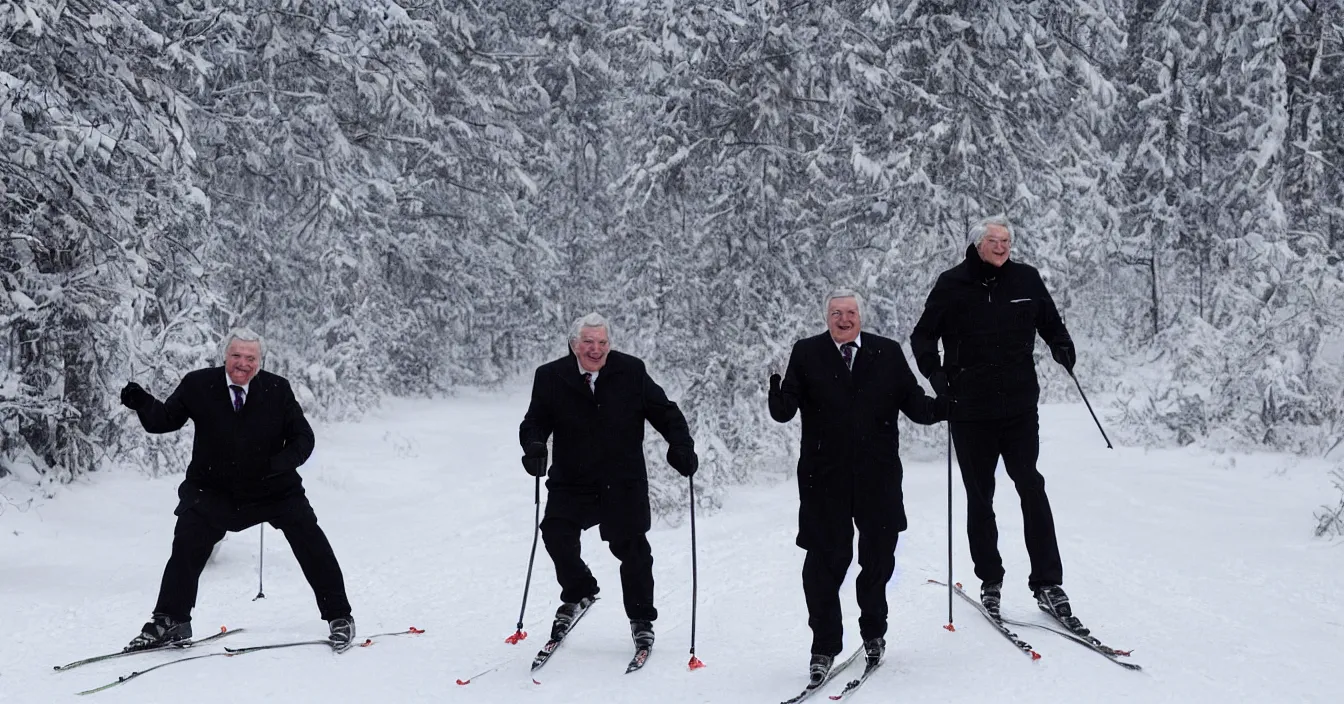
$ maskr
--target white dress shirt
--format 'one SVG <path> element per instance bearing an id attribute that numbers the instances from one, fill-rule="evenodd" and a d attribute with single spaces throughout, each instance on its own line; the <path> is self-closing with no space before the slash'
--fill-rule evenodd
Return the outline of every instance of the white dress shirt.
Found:
<path id="1" fill-rule="evenodd" d="M 233 390 L 229 387 L 237 386 L 241 387 L 243 391 L 242 396 L 244 405 L 246 403 L 250 381 L 245 384 L 236 384 L 229 378 L 226 371 L 226 390 L 228 394 L 230 406 L 232 406 L 234 402 L 234 395 Z"/>
<path id="2" fill-rule="evenodd" d="M 861 332 L 852 342 L 855 344 L 856 348 L 853 353 L 853 357 L 850 362 L 851 368 L 862 345 L 861 340 Z M 842 343 L 835 342 L 834 338 L 831 339 L 836 346 L 837 351 L 843 356 Z"/>
<path id="3" fill-rule="evenodd" d="M 588 384 L 590 387 L 590 391 L 595 392 L 595 385 L 600 371 L 589 371 L 583 368 L 582 364 L 578 362 L 579 371 L 580 375 L 588 374 L 591 375 Z"/>

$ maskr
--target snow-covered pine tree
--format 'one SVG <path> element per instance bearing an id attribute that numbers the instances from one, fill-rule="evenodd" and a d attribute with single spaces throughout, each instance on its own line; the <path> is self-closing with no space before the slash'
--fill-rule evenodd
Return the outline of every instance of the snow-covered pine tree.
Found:
<path id="1" fill-rule="evenodd" d="M 162 8 L 37 2 L 24 3 L 24 11 L 0 11 L 0 32 L 8 38 L 0 47 L 0 167 L 0 227 L 1 315 L 6 333 L 0 343 L 6 363 L 0 378 L 0 424 L 3 428 L 0 462 L 23 467 L 48 479 L 64 481 L 93 468 L 120 447 L 127 426 L 115 392 L 131 376 L 163 395 L 165 357 L 198 358 L 204 351 L 201 329 L 215 299 L 200 285 L 212 266 L 197 259 L 209 206 L 190 178 L 195 159 L 187 100 L 174 85 L 200 76 L 200 59 L 170 28 L 156 23 Z"/>

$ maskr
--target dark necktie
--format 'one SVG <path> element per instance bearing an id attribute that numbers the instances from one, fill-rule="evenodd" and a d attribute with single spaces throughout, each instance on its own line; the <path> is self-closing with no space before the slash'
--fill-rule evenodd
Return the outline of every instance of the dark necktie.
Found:
<path id="1" fill-rule="evenodd" d="M 842 344 L 841 351 L 843 359 L 847 367 L 852 371 L 852 367 L 854 354 L 857 346 L 853 341 Z"/>
<path id="2" fill-rule="evenodd" d="M 235 385 L 229 385 L 233 393 L 233 405 L 235 412 L 240 412 L 244 404 L 243 387 Z"/>
<path id="3" fill-rule="evenodd" d="M 590 392 L 594 391 L 592 383 L 592 374 L 589 372 L 584 372 L 582 375 L 586 385 L 590 388 Z"/>

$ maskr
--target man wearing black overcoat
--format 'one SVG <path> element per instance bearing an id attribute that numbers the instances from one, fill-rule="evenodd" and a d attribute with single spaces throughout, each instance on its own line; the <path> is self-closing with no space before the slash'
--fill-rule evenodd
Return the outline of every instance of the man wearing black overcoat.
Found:
<path id="1" fill-rule="evenodd" d="M 1019 496 L 1031 570 L 1027 582 L 1039 607 L 1082 636 L 1089 632 L 1074 615 L 1069 598 L 1062 588 L 1063 572 L 1051 507 L 1037 463 L 1039 452 L 1039 385 L 1035 368 L 1034 349 L 1037 335 L 1049 345 L 1053 359 L 1071 373 L 1077 356 L 1071 337 L 1038 270 L 1009 257 L 1014 233 L 1007 218 L 989 217 L 972 226 L 964 260 L 939 275 L 910 338 L 916 365 L 936 389 L 943 389 L 957 400 L 949 424 L 967 496 L 967 527 L 970 551 L 981 586 L 981 602 L 998 619 L 1005 569 L 997 546 L 998 534 L 993 505 L 996 469 L 1001 461 Z"/>
<path id="2" fill-rule="evenodd" d="M 242 327 L 231 331 L 224 341 L 224 365 L 189 372 L 166 400 L 160 402 L 134 381 L 121 390 L 121 404 L 136 411 L 143 428 L 151 433 L 174 433 L 191 420 L 195 431 L 191 461 L 180 487 L 172 551 L 163 574 L 158 599 L 151 619 L 125 649 L 136 650 L 160 647 L 191 639 L 191 611 L 195 606 L 200 576 L 215 544 L 229 532 L 241 531 L 266 521 L 283 533 L 315 595 L 322 619 L 328 621 L 331 646 L 340 653 L 352 646 L 355 628 L 340 566 L 304 492 L 297 468 L 307 460 L 314 447 L 314 434 L 286 378 L 261 370 L 265 354 L 260 336 Z"/>
<path id="3" fill-rule="evenodd" d="M 861 569 L 856 584 L 860 630 L 869 666 L 875 666 L 884 654 L 888 612 L 885 589 L 894 571 L 897 537 L 907 526 L 902 493 L 902 467 L 899 455 L 898 412 L 923 425 L 933 424 L 947 417 L 947 401 L 927 396 L 917 382 L 897 341 L 861 331 L 861 297 L 851 290 L 832 292 L 824 301 L 828 331 L 795 343 L 784 376 L 770 376 L 769 409 L 773 419 L 783 424 L 801 412 L 802 432 L 798 476 L 800 503 L 797 545 L 807 551 L 802 574 L 812 636 L 809 682 L 818 686 L 825 678 L 842 646 L 842 622 L 839 590 L 853 558 L 853 531 L 858 530 L 858 559 Z"/>
<path id="4" fill-rule="evenodd" d="M 653 622 L 656 618 L 651 548 L 646 535 L 651 526 L 648 480 L 643 447 L 646 420 L 668 441 L 667 463 L 682 475 L 690 478 L 699 466 L 686 419 L 680 409 L 650 377 L 641 359 L 610 349 L 607 320 L 594 312 L 575 322 L 570 335 L 570 353 L 536 369 L 530 404 L 519 430 L 523 467 L 536 478 L 547 475 L 547 439 L 554 441 L 547 483 L 548 499 L 540 529 L 545 546 L 554 563 L 562 598 L 550 637 L 559 640 L 596 597 L 600 588 L 581 556 L 580 532 L 597 525 L 612 554 L 619 560 L 624 605 L 637 651 L 648 652 L 654 643 Z"/>

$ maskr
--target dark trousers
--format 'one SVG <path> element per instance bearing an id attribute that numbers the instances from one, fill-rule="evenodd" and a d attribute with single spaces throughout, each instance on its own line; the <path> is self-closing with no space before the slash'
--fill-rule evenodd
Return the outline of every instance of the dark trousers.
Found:
<path id="1" fill-rule="evenodd" d="M 307 580 L 314 592 L 322 619 L 327 620 L 351 616 L 351 608 L 346 596 L 342 573 L 333 551 L 313 512 L 304 500 L 301 507 L 295 507 L 291 501 L 289 507 L 266 520 L 284 534 Z M 224 537 L 226 530 L 215 522 L 204 511 L 189 509 L 182 512 L 176 524 L 171 554 L 164 571 L 155 612 L 167 614 L 179 620 L 188 620 L 196 602 L 199 579 L 214 546 Z"/>
<path id="2" fill-rule="evenodd" d="M 596 580 L 581 556 L 581 532 L 597 524 L 584 525 L 569 519 L 552 516 L 542 521 L 540 529 L 546 548 L 554 563 L 563 602 L 575 603 L 585 597 L 596 596 L 599 590 Z M 627 617 L 632 620 L 656 621 L 657 613 L 654 603 L 653 557 L 646 535 L 641 534 L 632 538 L 608 542 L 609 550 L 621 562 L 620 572 L 624 605 Z"/>
<path id="3" fill-rule="evenodd" d="M 839 591 L 853 558 L 853 535 L 851 522 L 849 534 L 843 541 L 837 541 L 831 550 L 807 550 L 802 572 L 804 592 L 809 614 L 809 625 L 813 632 L 812 654 L 838 655 L 842 649 L 843 626 Z M 860 531 L 858 546 L 859 574 L 856 580 L 856 596 L 860 611 L 859 625 L 861 637 L 865 640 L 884 636 L 887 630 L 888 609 L 885 589 L 895 570 L 895 549 L 900 533 L 876 537 Z"/>
<path id="4" fill-rule="evenodd" d="M 1024 522 L 1025 541 L 1031 564 L 1028 584 L 1030 588 L 1062 584 L 1062 567 L 1051 510 L 1045 489 L 1045 480 L 1036 467 L 1039 451 L 1039 423 L 1037 411 L 1005 419 L 951 422 L 950 428 L 967 495 L 967 526 L 970 549 L 977 577 L 984 582 L 1002 582 L 1005 572 L 997 545 L 998 534 L 993 506 L 996 468 L 1001 457 L 1007 474 L 1013 481 L 1020 499 Z"/>

